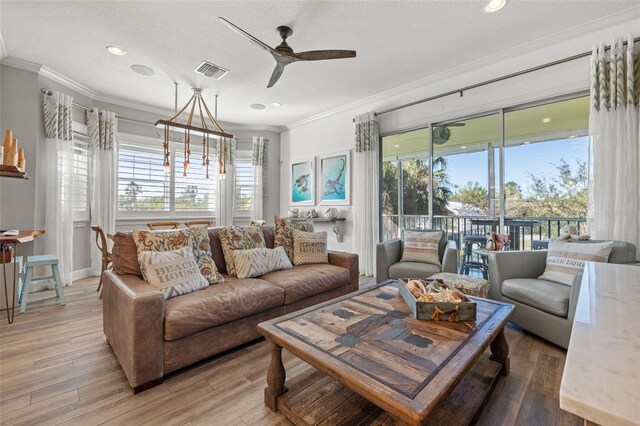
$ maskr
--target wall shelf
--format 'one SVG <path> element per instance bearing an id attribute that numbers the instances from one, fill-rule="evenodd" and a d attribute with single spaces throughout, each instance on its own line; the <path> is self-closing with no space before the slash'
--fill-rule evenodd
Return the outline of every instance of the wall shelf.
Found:
<path id="1" fill-rule="evenodd" d="M 25 174 L 27 173 L 21 174 L 9 173 L 0 171 L 0 177 L 10 178 L 19 179 L 29 180 L 29 177 Z"/>
<path id="2" fill-rule="evenodd" d="M 333 226 L 333 233 L 335 234 L 337 242 L 343 242 L 344 232 L 343 227 L 346 226 L 339 223 L 347 219 L 343 217 L 335 218 L 322 217 L 312 218 L 301 217 L 295 218 L 288 217 L 287 219 L 293 221 L 310 221 L 316 223 L 335 223 L 335 226 Z"/>
<path id="3" fill-rule="evenodd" d="M 14 178 L 21 179 L 29 179 L 26 174 L 26 172 L 20 169 L 15 166 L 7 165 L 0 165 L 0 177 Z"/>

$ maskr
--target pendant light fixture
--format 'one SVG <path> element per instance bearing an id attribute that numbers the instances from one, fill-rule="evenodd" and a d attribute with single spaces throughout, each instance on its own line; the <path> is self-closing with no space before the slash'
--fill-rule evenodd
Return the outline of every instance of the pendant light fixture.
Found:
<path id="1" fill-rule="evenodd" d="M 163 164 L 165 172 L 170 172 L 170 130 L 184 132 L 183 176 L 187 177 L 187 170 L 189 169 L 191 152 L 191 136 L 202 138 L 202 164 L 205 168 L 206 178 L 209 179 L 209 165 L 210 139 L 217 139 L 219 173 L 223 176 L 226 172 L 226 161 L 229 139 L 233 139 L 234 136 L 225 132 L 211 113 L 202 96 L 202 89 L 193 87 L 193 95 L 180 111 L 174 116 L 166 120 L 157 120 L 154 126 L 164 129 L 163 151 L 164 155 Z M 177 118 L 187 110 L 189 114 L 186 123 L 180 123 Z M 217 94 L 216 96 L 216 117 L 217 115 Z M 176 100 L 177 98 L 177 84 L 176 86 Z M 200 118 L 193 119 L 196 115 Z"/>

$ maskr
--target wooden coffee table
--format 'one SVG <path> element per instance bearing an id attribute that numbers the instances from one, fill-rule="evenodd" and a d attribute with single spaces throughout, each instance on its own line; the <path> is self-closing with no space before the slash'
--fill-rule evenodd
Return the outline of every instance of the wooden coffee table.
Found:
<path id="1" fill-rule="evenodd" d="M 504 328 L 513 310 L 513 305 L 477 298 L 477 321 L 473 323 L 455 323 L 416 320 L 399 294 L 395 281 L 389 280 L 372 289 L 351 294 L 260 324 L 257 329 L 270 341 L 272 355 L 265 392 L 265 404 L 273 411 L 280 411 L 296 425 L 330 424 L 335 425 L 376 424 L 468 424 L 472 421 L 495 385 L 500 373 L 506 376 L 509 372 L 509 350 L 504 334 Z M 281 357 L 282 347 L 317 369 L 299 375 L 285 385 L 286 374 Z M 490 357 L 482 354 L 489 345 L 492 353 Z"/>

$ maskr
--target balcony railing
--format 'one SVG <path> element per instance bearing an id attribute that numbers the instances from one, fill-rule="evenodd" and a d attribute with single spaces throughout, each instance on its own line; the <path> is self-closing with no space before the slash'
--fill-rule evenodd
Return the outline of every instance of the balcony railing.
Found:
<path id="1" fill-rule="evenodd" d="M 461 238 L 465 235 L 486 235 L 495 230 L 495 226 L 488 224 L 478 224 L 478 222 L 490 223 L 492 218 L 477 216 L 433 216 L 433 225 L 430 229 L 427 215 L 383 215 L 383 240 L 401 237 L 402 229 L 413 230 L 437 229 L 446 230 L 447 238 L 456 242 L 461 248 Z M 532 249 L 532 241 L 549 239 L 560 235 L 565 225 L 575 225 L 579 233 L 586 233 L 586 218 L 535 217 L 508 218 L 507 221 L 513 220 L 512 226 L 505 226 L 506 232 L 510 235 L 511 247 L 515 249 Z"/>

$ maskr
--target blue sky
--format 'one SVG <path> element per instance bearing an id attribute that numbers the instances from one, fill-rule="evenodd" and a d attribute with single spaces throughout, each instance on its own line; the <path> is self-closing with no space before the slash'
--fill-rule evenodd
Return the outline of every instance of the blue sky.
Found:
<path id="1" fill-rule="evenodd" d="M 537 175 L 547 175 L 556 173 L 555 164 L 559 164 L 561 158 L 565 159 L 570 165 L 574 166 L 577 160 L 588 161 L 588 136 L 576 138 L 537 143 L 507 148 L 505 152 L 505 182 L 514 181 L 518 183 L 525 194 L 530 183 L 529 175 L 533 173 Z M 448 156 L 447 175 L 452 183 L 459 186 L 464 186 L 468 181 L 478 182 L 483 186 L 487 186 L 488 173 L 487 156 L 486 152 L 454 155 Z"/>

